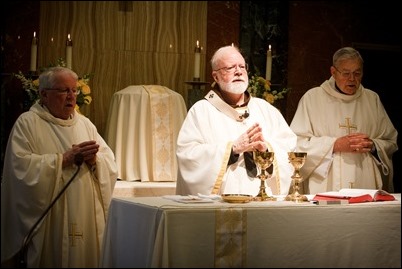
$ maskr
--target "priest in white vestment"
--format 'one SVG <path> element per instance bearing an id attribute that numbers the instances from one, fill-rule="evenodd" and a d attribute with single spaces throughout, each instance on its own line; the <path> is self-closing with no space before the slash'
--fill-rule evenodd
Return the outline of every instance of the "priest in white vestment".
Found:
<path id="1" fill-rule="evenodd" d="M 176 188 L 177 194 L 185 195 L 210 194 L 243 194 L 255 196 L 259 193 L 261 182 L 257 175 L 252 156 L 253 151 L 273 151 L 275 155 L 271 178 L 266 181 L 267 186 L 266 191 L 268 195 L 285 195 L 289 193 L 293 168 L 288 160 L 288 152 L 294 151 L 296 144 L 296 136 L 291 130 L 279 110 L 262 99 L 251 97 L 247 91 L 248 83 L 248 75 L 244 58 L 236 47 L 227 46 L 219 49 L 212 58 L 211 63 L 213 70 L 212 74 L 217 86 L 206 95 L 204 99 L 197 102 L 190 108 L 179 133 L 177 141 L 177 154 L 179 170 Z"/>
<path id="2" fill-rule="evenodd" d="M 352 48 L 347 47 L 338 50 L 333 57 L 333 65 L 330 69 L 332 77 L 324 82 L 318 87 L 313 88 L 306 92 L 299 102 L 298 107 L 290 126 L 298 137 L 297 150 L 307 152 L 307 158 L 301 172 L 304 177 L 304 192 L 313 194 L 328 191 L 337 191 L 343 188 L 383 189 L 393 192 L 393 170 L 392 155 L 398 149 L 397 142 L 397 131 L 394 127 L 383 106 L 377 93 L 364 87 L 361 83 L 363 75 L 363 60 L 359 52 Z"/>
<path id="3" fill-rule="evenodd" d="M 27 267 L 72 267 L 87 268 L 99 266 L 103 236 L 108 210 L 117 176 L 117 168 L 113 153 L 89 119 L 75 111 L 77 88 L 77 75 L 69 69 L 55 66 L 42 73 L 39 79 L 40 100 L 18 118 L 11 131 L 6 149 L 1 191 L 1 261 L 3 266 L 23 248 L 24 239 L 73 176 L 80 166 L 78 174 L 39 224 L 32 234 L 32 240 L 27 241 L 27 256 L 25 260 Z"/>

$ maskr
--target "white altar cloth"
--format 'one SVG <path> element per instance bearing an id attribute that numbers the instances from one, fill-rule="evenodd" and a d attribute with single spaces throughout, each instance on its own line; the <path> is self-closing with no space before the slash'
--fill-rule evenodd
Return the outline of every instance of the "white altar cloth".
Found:
<path id="1" fill-rule="evenodd" d="M 108 118 L 105 133 L 105 139 L 115 154 L 120 179 L 128 181 L 176 181 L 177 177 L 177 173 L 176 144 L 177 136 L 187 112 L 186 106 L 183 97 L 178 93 L 171 90 L 166 87 L 157 85 L 137 85 L 128 87 L 115 93 L 111 99 Z"/>
<path id="2" fill-rule="evenodd" d="M 317 205 L 309 203 L 298 204 L 289 201 L 263 202 L 252 202 L 244 204 L 231 204 L 218 201 L 211 203 L 184 204 L 160 197 L 120 198 L 113 198 L 110 209 L 104 237 L 102 267 L 111 268 L 137 268 L 152 267 L 197 268 L 229 267 L 231 260 L 237 262 L 238 267 L 265 268 L 401 268 L 401 194 L 395 194 L 397 201 L 339 205 Z M 237 255 L 222 257 L 221 252 L 225 244 L 235 250 L 242 249 Z M 222 241 L 217 241 L 218 236 Z"/>

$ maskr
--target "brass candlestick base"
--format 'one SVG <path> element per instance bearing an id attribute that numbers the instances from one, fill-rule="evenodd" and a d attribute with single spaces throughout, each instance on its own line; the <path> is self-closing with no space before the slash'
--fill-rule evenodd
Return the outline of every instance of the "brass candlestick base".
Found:
<path id="1" fill-rule="evenodd" d="M 253 154 L 253 159 L 256 165 L 257 169 L 259 173 L 257 177 L 261 180 L 260 188 L 259 193 L 255 196 L 253 200 L 258 201 L 274 201 L 277 199 L 276 198 L 268 195 L 265 190 L 265 181 L 270 178 L 270 174 L 266 171 L 272 164 L 274 159 L 274 152 L 266 152 L 254 151 Z"/>
<path id="2" fill-rule="evenodd" d="M 303 178 L 300 172 L 301 167 L 304 165 L 307 154 L 306 152 L 289 152 L 288 155 L 289 162 L 291 163 L 294 168 L 294 172 L 291 178 L 292 178 L 293 184 L 293 193 L 290 194 L 286 196 L 285 200 L 288 201 L 292 201 L 298 203 L 306 202 L 308 201 L 307 197 L 299 193 L 299 185 L 303 180 Z"/>

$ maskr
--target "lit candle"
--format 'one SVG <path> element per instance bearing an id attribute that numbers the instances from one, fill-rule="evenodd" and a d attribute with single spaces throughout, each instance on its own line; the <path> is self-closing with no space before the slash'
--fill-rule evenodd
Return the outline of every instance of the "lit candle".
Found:
<path id="1" fill-rule="evenodd" d="M 200 77 L 200 64 L 201 50 L 198 39 L 196 43 L 195 53 L 194 70 L 194 79 L 199 79 Z"/>
<path id="2" fill-rule="evenodd" d="M 269 45 L 269 48 L 267 52 L 266 70 L 266 80 L 267 80 L 271 81 L 272 65 L 272 56 L 271 45 Z"/>
<path id="3" fill-rule="evenodd" d="M 72 41 L 69 33 L 68 36 L 66 44 L 66 67 L 72 69 Z"/>
<path id="4" fill-rule="evenodd" d="M 36 36 L 36 32 L 34 32 L 31 47 L 31 54 L 30 67 L 30 71 L 36 72 L 34 71 L 38 70 L 36 69 L 37 63 L 37 50 L 38 40 Z"/>

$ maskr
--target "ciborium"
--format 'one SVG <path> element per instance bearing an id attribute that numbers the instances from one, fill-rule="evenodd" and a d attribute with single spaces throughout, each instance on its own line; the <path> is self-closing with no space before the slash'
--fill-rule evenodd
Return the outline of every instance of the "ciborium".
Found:
<path id="1" fill-rule="evenodd" d="M 267 170 L 272 164 L 274 160 L 274 152 L 262 152 L 255 150 L 257 151 L 253 151 L 253 158 L 254 162 L 256 165 L 258 173 L 257 177 L 259 178 L 261 182 L 259 192 L 254 198 L 254 200 L 259 201 L 268 201 L 266 200 L 274 201 L 277 199 L 276 198 L 268 195 L 265 190 L 265 181 L 270 178 L 270 175 Z"/>
<path id="2" fill-rule="evenodd" d="M 306 202 L 308 201 L 307 197 L 299 193 L 299 186 L 303 179 L 302 174 L 301 176 L 300 170 L 304 164 L 307 156 L 307 152 L 288 152 L 288 159 L 291 164 L 294 168 L 294 172 L 292 176 L 293 192 L 290 194 L 286 196 L 285 200 L 289 201 L 293 201 L 297 203 Z"/>

